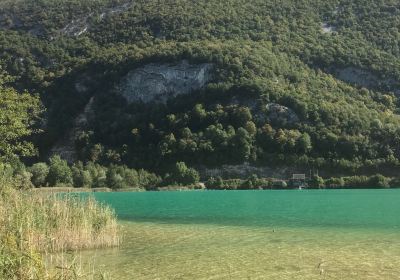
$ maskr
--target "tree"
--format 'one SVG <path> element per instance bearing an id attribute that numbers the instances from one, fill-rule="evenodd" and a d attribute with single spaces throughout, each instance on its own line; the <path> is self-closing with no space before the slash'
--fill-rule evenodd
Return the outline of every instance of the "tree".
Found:
<path id="1" fill-rule="evenodd" d="M 13 157 L 22 156 L 32 156 L 36 154 L 36 150 L 33 144 L 27 140 L 27 137 L 39 131 L 34 129 L 34 125 L 43 110 L 38 96 L 33 96 L 26 92 L 20 95 L 14 88 L 6 87 L 4 83 L 10 81 L 10 78 L 0 69 L 0 158 L 7 160 Z"/>
<path id="2" fill-rule="evenodd" d="M 201 123 L 207 116 L 207 113 L 202 104 L 196 104 L 193 109 L 191 114 L 194 120 L 197 124 Z"/>
<path id="3" fill-rule="evenodd" d="M 106 183 L 107 181 L 107 187 L 111 188 L 112 189 L 121 189 L 126 187 L 126 184 L 124 179 L 120 173 L 119 175 L 119 173 L 116 166 L 110 166 L 110 167 L 107 172 Z"/>
<path id="4" fill-rule="evenodd" d="M 326 181 L 325 183 L 326 187 L 333 188 L 339 188 L 344 187 L 345 183 L 344 179 L 341 177 L 337 178 L 331 178 L 327 180 Z"/>
<path id="5" fill-rule="evenodd" d="M 71 169 L 73 178 L 73 183 L 74 187 L 79 187 L 77 188 L 84 187 L 91 187 L 93 183 L 92 177 L 90 172 L 84 168 L 82 162 L 77 162 L 79 163 L 74 164 Z"/>
<path id="6" fill-rule="evenodd" d="M 33 165 L 29 169 L 29 171 L 32 175 L 32 183 L 37 187 L 45 186 L 46 184 L 46 180 L 49 173 L 49 168 L 47 164 L 42 162 L 41 163 L 37 163 Z"/>
<path id="7" fill-rule="evenodd" d="M 323 188 L 325 185 L 324 179 L 321 177 L 317 175 L 314 175 L 311 179 L 309 183 L 310 183 L 310 187 L 315 188 Z"/>
<path id="8" fill-rule="evenodd" d="M 107 171 L 105 167 L 103 167 L 98 164 L 91 162 L 90 162 L 86 164 L 85 169 L 90 173 L 92 180 L 92 187 L 95 188 L 107 187 L 106 182 L 106 171 Z"/>
<path id="9" fill-rule="evenodd" d="M 252 174 L 245 182 L 245 185 L 244 183 L 243 188 L 252 189 L 253 189 L 259 186 L 259 179 L 257 175 L 256 174 Z"/>
<path id="10" fill-rule="evenodd" d="M 310 136 L 306 133 L 304 133 L 298 140 L 298 146 L 299 152 L 305 154 L 309 153 L 312 149 L 312 144 Z"/>
<path id="11" fill-rule="evenodd" d="M 370 185 L 369 187 L 384 188 L 389 188 L 389 179 L 384 176 L 380 174 L 379 174 L 372 176 L 369 181 Z"/>
<path id="12" fill-rule="evenodd" d="M 49 173 L 47 179 L 48 183 L 52 186 L 56 186 L 60 184 L 71 185 L 73 184 L 73 181 L 72 172 L 66 161 L 62 159 L 61 158 L 61 157 L 57 155 L 50 158 L 50 164 Z"/>
<path id="13" fill-rule="evenodd" d="M 200 179 L 200 175 L 199 174 L 196 170 L 192 168 L 188 168 L 184 162 L 177 162 L 171 174 L 170 174 L 166 177 L 166 181 L 167 183 L 183 185 L 190 185 L 198 183 Z"/>
<path id="14" fill-rule="evenodd" d="M 140 187 L 146 188 L 148 190 L 154 190 L 161 182 L 162 181 L 160 177 L 153 173 L 150 173 L 142 169 L 141 169 L 137 171 L 138 175 L 138 178 Z"/>
<path id="15" fill-rule="evenodd" d="M 96 144 L 91 148 L 90 152 L 90 156 L 89 157 L 92 162 L 98 162 L 101 158 L 104 152 L 104 147 L 100 144 Z"/>
<path id="16" fill-rule="evenodd" d="M 250 121 L 248 121 L 245 126 L 245 128 L 247 131 L 251 136 L 255 136 L 257 132 L 257 128 L 254 122 Z"/>
<path id="17" fill-rule="evenodd" d="M 232 137 L 232 155 L 231 153 L 232 158 L 239 162 L 244 162 L 242 161 L 248 160 L 251 153 L 252 144 L 251 143 L 251 138 L 247 130 L 241 127 L 237 130 L 236 136 Z"/>
<path id="18" fill-rule="evenodd" d="M 233 116 L 232 115 L 233 119 L 232 121 L 236 126 L 241 127 L 239 126 L 243 127 L 246 126 L 247 122 L 250 122 L 252 119 L 252 115 L 250 109 L 247 107 L 237 107 L 239 108 L 235 108 Z"/>

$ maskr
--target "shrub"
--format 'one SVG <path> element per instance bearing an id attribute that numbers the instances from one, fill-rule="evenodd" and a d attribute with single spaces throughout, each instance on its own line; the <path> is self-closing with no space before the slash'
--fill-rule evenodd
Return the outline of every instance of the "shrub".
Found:
<path id="1" fill-rule="evenodd" d="M 69 185 L 73 185 L 73 179 L 71 170 L 66 161 L 62 159 L 57 155 L 58 156 L 53 156 L 50 160 L 50 164 L 49 173 L 47 178 L 47 182 L 51 185 L 49 186 L 55 186 L 61 184 Z"/>
<path id="2" fill-rule="evenodd" d="M 153 173 L 150 173 L 142 169 L 141 168 L 138 172 L 138 176 L 139 186 L 148 190 L 153 190 L 155 189 L 161 184 L 162 180 L 160 177 Z"/>
<path id="3" fill-rule="evenodd" d="M 389 183 L 389 179 L 384 176 L 380 174 L 379 174 L 372 176 L 369 180 L 370 186 L 368 187 L 384 188 L 388 188 L 390 187 Z"/>
<path id="4" fill-rule="evenodd" d="M 207 189 L 216 190 L 220 190 L 224 188 L 224 182 L 223 180 L 220 176 L 216 178 L 212 177 L 210 177 L 205 183 L 205 185 Z"/>
<path id="5" fill-rule="evenodd" d="M 277 180 L 272 182 L 272 187 L 279 189 L 284 189 L 288 187 L 287 182 L 283 180 Z"/>
<path id="6" fill-rule="evenodd" d="M 107 187 L 108 187 L 115 190 L 116 189 L 122 189 L 127 187 L 125 180 L 122 176 L 123 175 L 119 174 L 117 168 L 113 167 L 110 167 L 107 172 L 106 178 Z"/>
<path id="7" fill-rule="evenodd" d="M 47 164 L 45 163 L 37 163 L 33 165 L 28 169 L 29 171 L 32 175 L 32 183 L 37 187 L 45 186 L 46 184 L 46 180 L 49 173 L 49 168 Z"/>
<path id="8" fill-rule="evenodd" d="M 365 188 L 370 186 L 369 178 L 366 176 L 353 176 L 349 177 L 344 177 L 345 186 L 351 188 Z"/>
<path id="9" fill-rule="evenodd" d="M 393 178 L 390 182 L 390 187 L 395 188 L 400 188 L 400 178 Z"/>
<path id="10" fill-rule="evenodd" d="M 244 181 L 239 179 L 228 179 L 223 181 L 223 189 L 227 190 L 231 190 L 242 189 L 244 185 Z"/>
<path id="11" fill-rule="evenodd" d="M 165 177 L 165 182 L 168 184 L 187 185 L 196 184 L 198 183 L 200 179 L 200 175 L 199 174 L 196 170 L 192 168 L 188 168 L 184 162 L 179 162 L 177 163 L 176 163 L 175 167 L 172 172 Z"/>
<path id="12" fill-rule="evenodd" d="M 316 175 L 314 176 L 313 176 L 309 182 L 309 186 L 312 188 L 323 188 L 325 185 L 324 179 L 321 177 Z"/>
<path id="13" fill-rule="evenodd" d="M 73 183 L 74 187 L 79 187 L 77 188 L 84 187 L 88 187 L 88 188 L 92 187 L 93 182 L 91 174 L 88 170 L 86 170 L 81 162 L 77 162 L 79 163 L 74 164 L 71 169 L 73 178 Z"/>
<path id="14" fill-rule="evenodd" d="M 241 188 L 244 189 L 264 189 L 269 187 L 270 186 L 270 182 L 267 179 L 263 178 L 257 178 L 259 177 L 255 174 L 253 174 L 245 181 L 241 184 Z"/>
<path id="15" fill-rule="evenodd" d="M 325 183 L 326 187 L 331 188 L 340 188 L 344 187 L 345 183 L 344 179 L 340 177 L 338 178 L 331 178 L 326 180 Z"/>

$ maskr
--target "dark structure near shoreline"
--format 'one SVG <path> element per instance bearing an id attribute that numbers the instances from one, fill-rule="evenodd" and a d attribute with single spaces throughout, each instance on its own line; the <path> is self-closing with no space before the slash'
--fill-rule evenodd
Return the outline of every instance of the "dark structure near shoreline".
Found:
<path id="1" fill-rule="evenodd" d="M 289 186 L 299 188 L 303 188 L 307 186 L 306 179 L 306 175 L 304 174 L 293 174 L 291 179 L 289 181 Z"/>

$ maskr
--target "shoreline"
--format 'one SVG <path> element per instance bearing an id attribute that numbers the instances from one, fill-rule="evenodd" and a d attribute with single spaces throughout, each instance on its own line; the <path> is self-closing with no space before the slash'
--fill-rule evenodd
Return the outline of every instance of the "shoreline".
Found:
<path id="1" fill-rule="evenodd" d="M 356 187 L 318 188 L 301 188 L 303 189 L 295 188 L 269 188 L 261 189 L 263 188 L 251 189 L 239 189 L 241 188 L 233 189 L 195 189 L 186 187 L 174 188 L 169 189 L 165 188 L 155 190 L 135 189 L 123 189 L 115 190 L 108 188 L 90 189 L 90 188 L 58 187 L 45 187 L 41 188 L 28 189 L 28 191 L 40 193 L 50 193 L 48 194 L 57 193 L 132 193 L 155 192 L 193 192 L 216 191 L 310 191 L 310 190 L 314 191 L 321 190 L 319 191 L 334 190 L 387 190 L 400 189 L 400 187 L 383 188 L 379 187 L 366 187 L 360 188 Z"/>

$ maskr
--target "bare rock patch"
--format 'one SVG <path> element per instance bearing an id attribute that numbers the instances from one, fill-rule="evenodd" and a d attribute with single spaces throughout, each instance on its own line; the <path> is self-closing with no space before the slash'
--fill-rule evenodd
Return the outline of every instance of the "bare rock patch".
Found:
<path id="1" fill-rule="evenodd" d="M 153 102 L 160 103 L 164 103 L 169 99 L 180 95 L 184 95 L 203 88 L 212 78 L 212 73 L 213 65 L 208 63 L 200 64 L 190 64 L 186 61 L 182 61 L 177 64 L 159 64 L 155 63 L 149 64 L 131 71 L 123 78 L 117 90 L 125 97 L 128 102 L 139 102 L 148 103 Z"/>

